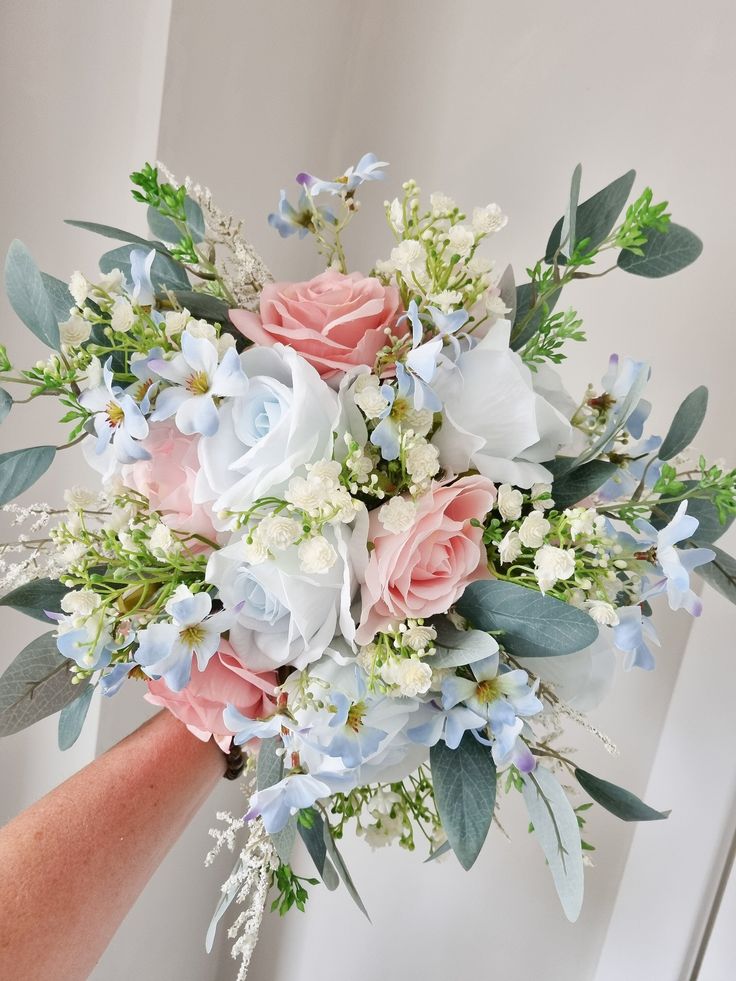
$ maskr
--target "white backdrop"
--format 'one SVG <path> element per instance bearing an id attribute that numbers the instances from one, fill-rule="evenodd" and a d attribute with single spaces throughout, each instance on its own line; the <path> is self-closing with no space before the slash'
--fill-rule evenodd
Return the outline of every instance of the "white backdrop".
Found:
<path id="1" fill-rule="evenodd" d="M 308 243 L 283 242 L 266 226 L 265 215 L 300 168 L 330 176 L 369 149 L 392 162 L 386 186 L 369 187 L 349 244 L 353 266 L 366 269 L 389 249 L 379 203 L 413 175 L 427 192 L 441 188 L 467 206 L 496 199 L 512 218 L 494 244 L 496 258 L 521 270 L 537 258 L 561 209 L 573 165 L 584 163 L 584 191 L 593 192 L 630 167 L 672 203 L 676 218 L 702 235 L 706 251 L 697 265 L 671 280 L 653 282 L 615 275 L 569 292 L 586 322 L 591 341 L 569 360 L 565 377 L 573 392 L 601 376 L 611 350 L 653 361 L 653 426 L 665 428 L 677 402 L 699 382 L 710 385 L 712 406 L 699 443 L 708 454 L 736 458 L 731 419 L 734 354 L 732 264 L 736 141 L 724 118 L 735 80 L 730 48 L 736 14 L 727 2 L 706 1 L 696 20 L 685 2 L 619 3 L 615 15 L 578 0 L 564 6 L 433 0 L 376 0 L 370 5 L 314 0 L 310 5 L 229 0 L 205 6 L 189 0 L 142 2 L 7 0 L 2 8 L 4 161 L 2 191 L 3 240 L 22 236 L 45 268 L 61 277 L 78 266 L 92 270 L 98 242 L 58 224 L 63 217 L 83 217 L 140 229 L 141 214 L 127 197 L 126 174 L 157 153 L 180 176 L 188 173 L 213 188 L 222 206 L 247 219 L 246 228 L 279 278 L 297 279 L 318 270 Z M 689 638 L 685 615 L 666 621 L 656 673 L 619 674 L 613 694 L 594 718 L 622 750 L 613 760 L 588 736 L 574 734 L 587 768 L 648 796 L 655 806 L 676 806 L 670 822 L 637 830 L 628 866 L 633 829 L 593 809 L 589 831 L 598 848 L 580 923 L 572 927 L 562 918 L 544 862 L 513 801 L 501 817 L 513 841 L 494 831 L 477 867 L 468 876 L 450 862 L 423 867 L 420 855 L 370 851 L 362 842 L 346 841 L 344 849 L 374 922 L 366 925 L 344 895 L 314 889 L 308 914 L 268 921 L 251 976 L 256 981 L 400 978 L 413 971 L 435 981 L 481 971 L 516 981 L 545 976 L 549 981 L 684 980 L 715 876 L 734 792 L 733 767 L 717 748 L 728 736 L 728 691 L 734 675 L 725 641 L 733 625 L 732 609 L 708 591 L 708 617 Z M 94 974 L 96 981 L 129 978 L 228 981 L 234 974 L 225 949 L 205 960 L 200 943 L 218 877 L 201 869 L 209 817 L 234 790 L 223 785 L 156 876 Z M 119 697 L 74 753 L 60 760 L 52 723 L 0 743 L 6 818 L 132 727 L 145 711 L 133 692 Z M 8 615 L 9 659 L 37 629 Z M 35 493 L 49 498 L 70 479 L 71 465 Z M 49 417 L 37 410 L 28 424 L 40 442 Z M 726 981 L 713 958 L 703 981 Z M 29 435 L 4 428 L 2 438 L 20 444 Z M 667 924 L 675 922 L 680 943 L 669 943 Z"/>

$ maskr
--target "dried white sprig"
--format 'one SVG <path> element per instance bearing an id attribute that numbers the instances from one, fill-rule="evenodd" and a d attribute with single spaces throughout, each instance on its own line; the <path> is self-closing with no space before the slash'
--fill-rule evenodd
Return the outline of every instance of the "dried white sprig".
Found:
<path id="1" fill-rule="evenodd" d="M 242 222 L 222 212 L 213 201 L 211 191 L 186 177 L 183 183 L 189 195 L 202 209 L 214 243 L 223 246 L 227 251 L 228 255 L 219 267 L 223 282 L 240 306 L 246 309 L 256 309 L 263 286 L 273 281 L 273 277 L 259 253 L 242 235 Z M 182 185 L 165 165 L 159 161 L 156 166 L 168 182 L 177 187 Z"/>

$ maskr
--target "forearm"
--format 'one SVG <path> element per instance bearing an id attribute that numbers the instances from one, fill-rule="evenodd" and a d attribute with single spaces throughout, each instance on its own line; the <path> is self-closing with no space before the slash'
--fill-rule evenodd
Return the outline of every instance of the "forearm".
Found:
<path id="1" fill-rule="evenodd" d="M 86 979 L 141 890 L 223 773 L 224 758 L 213 742 L 201 743 L 165 710 L 0 830 L 0 977 L 23 981 L 52 978 L 56 981 Z"/>

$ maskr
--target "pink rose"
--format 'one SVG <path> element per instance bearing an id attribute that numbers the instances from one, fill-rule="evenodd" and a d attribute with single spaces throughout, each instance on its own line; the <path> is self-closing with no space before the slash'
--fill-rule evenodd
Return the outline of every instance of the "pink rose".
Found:
<path id="1" fill-rule="evenodd" d="M 145 697 L 150 703 L 167 708 L 177 718 L 199 739 L 206 741 L 212 736 L 225 752 L 229 748 L 233 733 L 227 730 L 223 721 L 223 711 L 229 703 L 249 718 L 261 718 L 274 713 L 273 699 L 276 676 L 273 672 L 257 674 L 244 667 L 230 645 L 223 639 L 219 651 L 211 658 L 203 672 L 199 671 L 195 658 L 192 665 L 191 681 L 181 692 L 173 692 L 162 679 L 148 681 L 148 692 Z"/>
<path id="2" fill-rule="evenodd" d="M 482 528 L 471 525 L 471 519 L 482 521 L 493 505 L 496 496 L 494 484 L 482 476 L 466 476 L 450 484 L 435 484 L 417 500 L 413 524 L 405 531 L 397 533 L 386 530 L 381 523 L 378 510 L 371 511 L 369 539 L 373 544 L 362 587 L 362 617 L 355 639 L 362 644 L 369 643 L 378 631 L 389 624 L 407 618 L 427 617 L 446 612 L 471 582 L 489 577 Z"/>
<path id="3" fill-rule="evenodd" d="M 306 283 L 276 283 L 265 286 L 261 294 L 260 315 L 243 310 L 230 310 L 231 321 L 244 335 L 258 345 L 269 346 L 279 342 L 291 347 L 312 364 L 323 377 L 332 377 L 357 365 L 373 366 L 379 351 L 387 342 L 385 328 L 390 328 L 396 337 L 403 336 L 407 330 L 405 321 L 397 328 L 396 322 L 402 311 L 398 290 L 394 287 L 384 287 L 377 278 L 363 277 L 360 273 L 342 274 L 332 268 Z"/>
<path id="4" fill-rule="evenodd" d="M 209 510 L 204 506 L 193 502 L 194 486 L 200 466 L 197 449 L 198 437 L 184 436 L 171 421 L 150 424 L 149 434 L 142 444 L 151 454 L 150 459 L 139 461 L 123 468 L 123 479 L 127 486 L 141 494 L 149 500 L 152 509 L 163 512 L 163 522 L 175 530 L 212 538 L 216 536 Z"/>

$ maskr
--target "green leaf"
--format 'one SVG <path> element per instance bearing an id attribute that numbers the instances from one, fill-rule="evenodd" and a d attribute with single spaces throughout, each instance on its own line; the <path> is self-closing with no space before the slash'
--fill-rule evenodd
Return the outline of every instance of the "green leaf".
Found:
<path id="1" fill-rule="evenodd" d="M 649 278 L 660 278 L 677 272 L 691 264 L 700 256 L 703 246 L 701 240 L 693 233 L 684 227 L 670 222 L 666 231 L 662 232 L 652 229 L 646 231 L 648 238 L 646 243 L 641 248 L 642 255 L 638 255 L 630 250 L 621 250 L 616 264 L 623 270 L 632 274 Z"/>
<path id="2" fill-rule="evenodd" d="M 180 289 L 189 290 L 191 285 L 182 266 L 167 256 L 160 253 L 155 257 L 151 270 L 151 280 L 154 288 L 159 290 L 168 289 L 176 290 Z M 131 250 L 127 245 L 103 254 L 99 261 L 100 270 L 104 273 L 110 272 L 114 268 L 120 269 L 129 281 L 131 277 L 131 267 L 130 254 Z"/>
<path id="3" fill-rule="evenodd" d="M 575 168 L 572 177 L 568 206 L 564 216 L 561 232 L 561 248 L 567 248 L 568 254 L 574 250 L 576 240 L 576 220 L 579 201 L 580 186 L 582 173 L 582 167 L 580 163 Z"/>
<path id="4" fill-rule="evenodd" d="M 563 789 L 548 769 L 538 766 L 535 771 L 522 775 L 523 783 L 522 791 L 534 832 L 547 860 L 561 904 L 568 920 L 575 923 L 581 910 L 584 890 L 584 880 L 580 832 L 576 815 Z"/>
<path id="5" fill-rule="evenodd" d="M 347 867 L 338 849 L 327 822 L 324 823 L 324 834 L 327 853 L 338 873 L 351 897 L 360 910 L 371 923 L 370 917 L 364 904 L 357 890 Z"/>
<path id="6" fill-rule="evenodd" d="M 20 653 L 0 678 L 0 736 L 11 735 L 60 710 L 80 694 L 80 686 L 72 684 L 72 675 L 69 669 L 70 662 L 59 654 L 53 632 L 48 632 L 30 643 Z"/>
<path id="7" fill-rule="evenodd" d="M 698 519 L 699 525 L 695 533 L 690 541 L 695 544 L 709 546 L 723 535 L 731 526 L 736 516 L 729 516 L 725 522 L 721 522 L 717 507 L 707 498 L 693 497 L 688 500 L 687 513 Z M 681 502 L 672 503 L 655 503 L 650 523 L 659 530 L 672 520 Z M 698 487 L 698 483 L 694 481 L 685 481 L 683 493 L 686 496 Z"/>
<path id="8" fill-rule="evenodd" d="M 448 840 L 445 840 L 441 845 L 431 852 L 427 859 L 425 859 L 424 864 L 431 862 L 441 857 L 451 850 L 451 846 Z"/>
<path id="9" fill-rule="evenodd" d="M 9 392 L 0 387 L 0 424 L 6 418 L 11 410 L 13 403 L 13 399 Z"/>
<path id="10" fill-rule="evenodd" d="M 513 583 L 496 580 L 471 583 L 456 605 L 457 611 L 478 629 L 486 631 L 502 631 L 501 642 L 515 657 L 546 657 L 572 653 L 586 648 L 596 640 L 599 628 L 587 613 L 555 598 Z"/>
<path id="11" fill-rule="evenodd" d="M 447 668 L 468 665 L 493 655 L 497 650 L 497 644 L 486 632 L 479 630 L 457 630 L 447 619 L 443 618 L 432 623 L 437 632 L 437 638 L 435 643 L 436 653 L 431 657 L 432 668 Z"/>
<path id="12" fill-rule="evenodd" d="M 140 246 L 148 251 L 152 248 L 164 255 L 169 256 L 169 251 L 161 242 L 151 241 L 136 234 L 111 226 L 83 220 L 72 220 L 66 219 L 65 223 L 100 235 L 112 239 Z"/>
<path id="13" fill-rule="evenodd" d="M 736 559 L 713 544 L 709 546 L 716 554 L 715 559 L 708 563 L 698 567 L 695 571 L 702 579 L 719 592 L 731 602 L 736 604 Z"/>
<path id="14" fill-rule="evenodd" d="M 68 288 L 68 284 L 49 274 L 42 271 L 40 274 L 43 284 L 52 306 L 57 323 L 63 323 L 69 319 L 71 308 L 75 306 L 75 302 Z"/>
<path id="15" fill-rule="evenodd" d="M 61 613 L 61 599 L 70 590 L 56 579 L 40 578 L 17 587 L 0 598 L 0 606 L 9 607 L 35 619 L 48 623 L 47 611 L 51 613 Z"/>
<path id="16" fill-rule="evenodd" d="M 461 865 L 467 870 L 472 867 L 485 841 L 492 820 L 496 793 L 496 768 L 489 748 L 480 744 L 470 733 L 466 733 L 456 750 L 451 750 L 442 740 L 430 749 L 430 764 L 438 813 L 449 842 Z"/>
<path id="17" fill-rule="evenodd" d="M 273 785 L 281 780 L 283 776 L 283 759 L 276 751 L 284 745 L 278 736 L 261 741 L 258 755 L 256 775 L 256 785 L 258 790 L 263 790 Z M 296 835 L 296 819 L 292 818 L 282 830 L 270 835 L 277 853 L 283 863 L 288 865 Z"/>
<path id="18" fill-rule="evenodd" d="M 584 770 L 575 768 L 575 777 L 586 792 L 594 801 L 614 815 L 624 821 L 649 821 L 666 819 L 671 811 L 660 812 L 650 807 L 630 792 L 614 784 L 596 777 Z"/>
<path id="19" fill-rule="evenodd" d="M 172 291 L 180 305 L 188 310 L 193 317 L 223 324 L 229 324 L 228 305 L 224 301 L 212 295 L 192 290 L 177 290 Z"/>
<path id="20" fill-rule="evenodd" d="M 636 174 L 634 170 L 630 170 L 578 206 L 576 214 L 575 244 L 585 239 L 589 239 L 589 249 L 593 249 L 600 245 L 612 230 L 631 192 Z M 560 246 L 563 218 L 560 218 L 549 237 L 545 254 L 546 261 L 551 262 L 555 253 Z"/>
<path id="21" fill-rule="evenodd" d="M 529 314 L 532 307 L 533 292 L 532 283 L 516 286 L 516 312 L 510 345 L 513 350 L 518 350 L 526 344 L 538 331 L 545 317 L 544 304 L 540 306 L 526 324 L 522 327 L 523 322 Z M 550 291 L 545 299 L 548 314 L 553 311 L 561 293 L 561 289 Z"/>
<path id="22" fill-rule="evenodd" d="M 147 222 L 152 234 L 165 242 L 178 243 L 183 235 L 171 219 L 164 217 L 154 208 L 149 206 L 147 213 Z M 188 196 L 184 202 L 187 221 L 187 227 L 192 239 L 196 243 L 201 242 L 205 236 L 205 226 L 203 214 L 199 205 Z"/>
<path id="23" fill-rule="evenodd" d="M 25 449 L 11 451 L 0 454 L 0 506 L 14 499 L 34 484 L 50 466 L 57 450 L 54 446 L 38 446 Z"/>
<path id="24" fill-rule="evenodd" d="M 339 876 L 327 854 L 327 837 L 331 837 L 328 830 L 324 828 L 325 823 L 322 816 L 314 807 L 309 810 L 312 820 L 311 825 L 308 827 L 297 821 L 297 829 L 323 882 L 329 891 L 333 891 L 339 886 Z"/>
<path id="25" fill-rule="evenodd" d="M 60 340 L 58 324 L 53 305 L 45 288 L 41 274 L 29 252 L 20 240 L 13 240 L 8 251 L 5 266 L 5 286 L 8 298 L 13 309 L 22 322 L 47 346 L 58 351 L 60 347 Z"/>
<path id="26" fill-rule="evenodd" d="M 687 396 L 677 411 L 667 434 L 660 448 L 658 455 L 660 460 L 667 461 L 671 459 L 690 445 L 700 429 L 707 410 L 708 400 L 708 389 L 704 386 L 699 386 Z"/>
<path id="27" fill-rule="evenodd" d="M 58 741 L 59 749 L 64 751 L 72 747 L 80 735 L 90 706 L 91 700 L 95 690 L 95 685 L 87 684 L 79 696 L 73 701 L 62 708 L 59 719 L 58 734 Z"/>
<path id="28" fill-rule="evenodd" d="M 573 506 L 581 501 L 597 490 L 619 470 L 618 465 L 607 461 L 599 460 L 594 460 L 555 479 L 552 486 L 552 496 L 557 510 L 562 510 Z"/>

